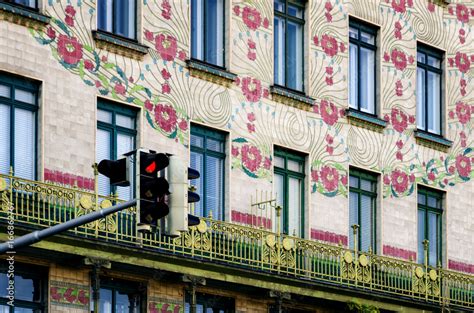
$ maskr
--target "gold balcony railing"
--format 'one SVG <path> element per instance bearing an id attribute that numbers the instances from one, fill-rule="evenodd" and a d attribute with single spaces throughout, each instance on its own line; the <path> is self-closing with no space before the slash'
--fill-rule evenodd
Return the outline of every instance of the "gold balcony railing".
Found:
<path id="1" fill-rule="evenodd" d="M 216 261 L 230 266 L 301 279 L 309 283 L 313 281 L 326 282 L 343 287 L 357 288 L 361 290 L 374 291 L 394 296 L 415 299 L 442 306 L 446 305 L 467 308 L 474 308 L 474 276 L 429 266 L 349 249 L 276 233 L 261 228 L 245 226 L 204 218 L 202 223 L 177 238 L 162 236 L 159 230 L 155 233 L 141 235 L 136 232 L 134 207 L 69 231 L 68 235 L 84 238 L 93 238 L 109 243 L 140 247 L 161 253 L 166 253 L 211 262 Z M 0 175 L 0 223 L 6 224 L 7 220 L 13 218 L 17 227 L 21 226 L 39 228 L 55 225 L 88 213 L 100 207 L 107 207 L 118 201 L 112 197 L 100 197 L 93 193 L 46 183 L 21 179 L 8 175 Z"/>

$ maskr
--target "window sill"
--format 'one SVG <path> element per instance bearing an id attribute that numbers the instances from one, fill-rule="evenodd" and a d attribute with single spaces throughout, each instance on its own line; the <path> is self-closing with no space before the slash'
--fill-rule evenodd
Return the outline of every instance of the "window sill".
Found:
<path id="1" fill-rule="evenodd" d="M 11 3 L 0 2 L 0 20 L 6 20 L 23 26 L 30 27 L 37 29 L 41 29 L 50 22 L 50 17 L 42 14 L 31 9 L 26 8 L 19 5 L 9 4 Z"/>
<path id="2" fill-rule="evenodd" d="M 433 134 L 430 133 L 422 130 L 416 130 L 414 133 L 417 143 L 424 146 L 445 152 L 446 151 L 451 147 L 453 142 L 441 136 Z"/>
<path id="3" fill-rule="evenodd" d="M 186 61 L 187 66 L 190 72 L 191 76 L 203 79 L 211 82 L 220 84 L 229 87 L 234 81 L 237 75 L 230 72 L 224 69 L 199 61 L 192 59 Z"/>
<path id="4" fill-rule="evenodd" d="M 142 59 L 144 55 L 148 53 L 148 47 L 137 42 L 133 40 L 125 38 L 109 33 L 98 30 L 92 31 L 92 33 L 97 47 L 108 51 L 114 53 L 127 57 L 135 59 L 140 60 Z"/>
<path id="5" fill-rule="evenodd" d="M 373 115 L 368 114 L 354 109 L 350 108 L 346 110 L 346 115 L 349 123 L 378 132 L 383 132 L 387 124 L 387 122 Z"/>
<path id="6" fill-rule="evenodd" d="M 272 99 L 279 102 L 296 107 L 303 110 L 312 111 L 312 109 L 315 99 L 293 90 L 277 85 L 273 85 L 271 88 Z"/>

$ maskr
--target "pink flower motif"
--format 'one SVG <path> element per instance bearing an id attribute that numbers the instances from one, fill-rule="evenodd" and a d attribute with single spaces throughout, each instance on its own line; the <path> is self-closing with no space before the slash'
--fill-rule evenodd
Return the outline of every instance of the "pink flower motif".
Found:
<path id="1" fill-rule="evenodd" d="M 335 56 L 338 52 L 338 47 L 337 40 L 333 37 L 330 36 L 326 34 L 325 33 L 322 37 L 321 44 L 321 48 L 322 46 L 324 53 L 330 57 L 331 57 Z"/>
<path id="2" fill-rule="evenodd" d="M 252 39 L 248 39 L 248 45 L 249 49 L 256 49 L 256 44 Z"/>
<path id="3" fill-rule="evenodd" d="M 250 122 L 254 122 L 256 119 L 254 112 L 249 113 L 247 114 L 247 118 Z"/>
<path id="4" fill-rule="evenodd" d="M 385 62 L 389 62 L 390 61 L 390 57 L 388 53 L 386 52 L 385 51 L 383 58 Z"/>
<path id="5" fill-rule="evenodd" d="M 333 78 L 328 76 L 325 78 L 325 80 L 327 85 L 332 86 L 333 84 Z"/>
<path id="6" fill-rule="evenodd" d="M 263 96 L 264 98 L 268 98 L 269 96 L 269 91 L 266 87 L 264 90 L 263 88 Z"/>
<path id="7" fill-rule="evenodd" d="M 319 181 L 319 175 L 317 170 L 311 170 L 311 177 L 312 181 L 317 182 Z"/>
<path id="8" fill-rule="evenodd" d="M 101 58 L 102 63 L 103 62 L 107 62 L 108 60 L 107 56 L 103 55 Z"/>
<path id="9" fill-rule="evenodd" d="M 168 83 L 164 83 L 163 85 L 162 83 L 162 93 L 165 94 L 169 94 L 171 91 L 170 85 Z"/>
<path id="10" fill-rule="evenodd" d="M 342 41 L 339 45 L 339 50 L 342 52 L 340 53 L 344 53 L 346 49 L 345 45 Z"/>
<path id="11" fill-rule="evenodd" d="M 395 29 L 401 30 L 402 28 L 401 23 L 398 21 L 396 21 L 394 25 Z"/>
<path id="12" fill-rule="evenodd" d="M 342 119 L 346 114 L 346 113 L 345 109 L 342 109 L 342 107 L 339 111 L 339 115 Z"/>
<path id="13" fill-rule="evenodd" d="M 409 176 L 409 180 L 412 184 L 415 180 L 415 176 L 412 172 Z"/>
<path id="14" fill-rule="evenodd" d="M 46 33 L 49 38 L 54 39 L 56 38 L 56 34 L 55 30 L 51 27 L 49 27 L 48 26 L 47 31 Z"/>
<path id="15" fill-rule="evenodd" d="M 460 81 L 460 86 L 462 87 L 466 87 L 467 85 L 467 83 L 465 79 L 461 78 Z"/>
<path id="16" fill-rule="evenodd" d="M 164 80 L 167 80 L 171 78 L 171 74 L 169 72 L 166 68 L 163 68 L 161 72 L 161 74 Z"/>
<path id="17" fill-rule="evenodd" d="M 90 71 L 92 71 L 94 69 L 94 65 L 92 61 L 88 60 L 85 60 L 84 63 L 84 68 Z"/>
<path id="18" fill-rule="evenodd" d="M 255 132 L 255 125 L 251 123 L 247 123 L 247 128 L 249 133 L 251 133 Z"/>
<path id="19" fill-rule="evenodd" d="M 68 15 L 67 14 L 65 18 L 65 22 L 68 26 L 73 27 L 74 27 L 74 18 L 72 16 Z"/>
<path id="20" fill-rule="evenodd" d="M 234 81 L 234 82 L 237 86 L 240 85 L 240 78 L 238 77 L 236 77 Z"/>
<path id="21" fill-rule="evenodd" d="M 263 167 L 268 170 L 271 168 L 272 162 L 270 158 L 268 157 L 266 157 L 263 164 Z"/>
<path id="22" fill-rule="evenodd" d="M 184 119 L 183 119 L 178 123 L 178 127 L 183 131 L 186 131 L 188 127 L 188 124 L 186 120 Z"/>
<path id="23" fill-rule="evenodd" d="M 456 14 L 458 21 L 462 22 L 463 23 L 468 23 L 469 21 L 469 11 L 467 7 L 465 5 L 461 4 L 457 4 L 456 7 Z"/>
<path id="24" fill-rule="evenodd" d="M 73 65 L 77 64 L 83 55 L 82 44 L 78 42 L 77 38 L 73 37 L 69 37 L 65 35 L 60 34 L 58 40 L 57 48 L 59 54 L 62 58 L 64 62 L 68 64 Z"/>
<path id="25" fill-rule="evenodd" d="M 397 151 L 396 155 L 396 159 L 402 161 L 403 161 L 403 154 L 399 151 Z"/>
<path id="26" fill-rule="evenodd" d="M 242 79 L 242 91 L 246 98 L 248 102 L 256 102 L 260 100 L 262 93 L 261 82 L 255 78 L 253 79 L 249 77 L 246 77 Z"/>
<path id="27" fill-rule="evenodd" d="M 448 169 L 448 171 L 450 174 L 454 174 L 456 169 L 454 166 L 450 166 Z"/>
<path id="28" fill-rule="evenodd" d="M 410 124 L 414 124 L 416 120 L 415 116 L 413 115 L 409 115 L 409 122 Z"/>
<path id="29" fill-rule="evenodd" d="M 258 148 L 254 146 L 244 145 L 241 150 L 242 156 L 242 162 L 243 164 L 249 171 L 254 172 L 258 169 L 262 161 L 262 157 L 260 152 Z"/>
<path id="30" fill-rule="evenodd" d="M 338 110 L 334 103 L 330 102 L 330 104 L 327 100 L 323 100 L 322 99 L 321 104 L 320 112 L 324 122 L 330 126 L 334 125 L 338 120 Z"/>
<path id="31" fill-rule="evenodd" d="M 333 155 L 334 149 L 333 147 L 328 145 L 327 147 L 326 145 L 326 151 L 329 155 Z"/>
<path id="32" fill-rule="evenodd" d="M 176 56 L 177 50 L 177 42 L 176 38 L 171 35 L 160 34 L 155 36 L 155 47 L 158 52 L 163 60 L 168 61 L 173 61 Z"/>
<path id="33" fill-rule="evenodd" d="M 313 108 L 313 112 L 317 114 L 321 113 L 320 112 L 319 107 L 317 104 L 314 104 Z"/>
<path id="34" fill-rule="evenodd" d="M 396 86 L 395 91 L 396 95 L 400 97 L 401 96 L 403 95 L 403 86 L 401 81 L 399 80 L 397 80 L 395 84 Z"/>
<path id="35" fill-rule="evenodd" d="M 461 142 L 461 147 L 465 148 L 467 146 L 467 142 L 466 139 L 462 139 Z"/>
<path id="36" fill-rule="evenodd" d="M 392 185 L 396 192 L 398 193 L 402 193 L 406 191 L 408 187 L 408 183 L 409 179 L 407 174 L 403 172 L 398 169 L 396 169 L 396 170 L 392 172 L 391 177 Z"/>
<path id="37" fill-rule="evenodd" d="M 74 17 L 76 13 L 76 11 L 73 6 L 69 5 L 67 5 L 65 11 L 66 14 L 71 16 Z"/>
<path id="38" fill-rule="evenodd" d="M 454 14 L 453 7 L 451 6 L 449 6 L 448 9 L 449 14 L 453 15 Z"/>
<path id="39" fill-rule="evenodd" d="M 265 17 L 263 21 L 263 27 L 268 29 L 268 28 L 270 24 L 269 20 L 267 20 L 269 19 Z"/>
<path id="40" fill-rule="evenodd" d="M 144 33 L 146 40 L 151 41 L 153 41 L 154 37 L 154 35 L 151 31 L 147 30 L 146 29 Z"/>
<path id="41" fill-rule="evenodd" d="M 186 60 L 186 52 L 184 50 L 180 50 L 178 54 L 178 58 L 183 61 Z"/>
<path id="42" fill-rule="evenodd" d="M 413 64 L 415 60 L 414 61 L 414 56 L 410 55 L 408 58 L 408 62 L 411 64 Z"/>
<path id="43" fill-rule="evenodd" d="M 249 50 L 247 56 L 249 60 L 254 61 L 256 60 L 256 52 Z"/>
<path id="44" fill-rule="evenodd" d="M 132 83 L 134 82 L 134 79 L 131 75 L 128 79 L 129 82 Z"/>
<path id="45" fill-rule="evenodd" d="M 460 101 L 459 100 L 456 104 L 456 114 L 460 123 L 462 124 L 466 124 L 470 121 L 471 117 L 471 109 L 469 105 Z"/>
<path id="46" fill-rule="evenodd" d="M 398 140 L 396 143 L 396 145 L 398 149 L 402 149 L 404 144 L 403 143 L 401 140 Z"/>
<path id="47" fill-rule="evenodd" d="M 391 181 L 389 175 L 384 175 L 383 178 L 383 182 L 385 185 L 389 185 Z"/>
<path id="48" fill-rule="evenodd" d="M 436 177 L 435 173 L 431 171 L 427 176 L 430 181 L 434 181 L 436 178 Z"/>
<path id="49" fill-rule="evenodd" d="M 333 67 L 329 66 L 330 67 L 326 67 L 326 74 L 331 75 L 333 74 Z"/>
<path id="50" fill-rule="evenodd" d="M 430 2 L 429 2 L 427 6 L 428 11 L 430 12 L 434 12 L 435 8 L 435 7 L 434 3 Z"/>
<path id="51" fill-rule="evenodd" d="M 393 65 L 394 63 L 395 68 L 401 71 L 402 71 L 406 68 L 407 64 L 407 59 L 405 53 L 402 51 L 397 49 L 393 49 L 391 53 L 391 58 Z"/>
<path id="52" fill-rule="evenodd" d="M 401 13 L 405 13 L 406 9 L 406 5 L 405 0 L 392 0 L 391 5 L 395 12 Z"/>
<path id="53" fill-rule="evenodd" d="M 407 3 L 409 7 L 413 7 L 413 0 L 407 0 Z"/>
<path id="54" fill-rule="evenodd" d="M 100 81 L 98 80 L 95 81 L 95 86 L 98 88 L 100 88 L 102 85 Z"/>
<path id="55" fill-rule="evenodd" d="M 397 132 L 401 133 L 407 128 L 408 124 L 408 116 L 402 111 L 398 109 L 394 108 L 391 112 L 391 120 L 393 127 Z"/>
<path id="56" fill-rule="evenodd" d="M 320 45 L 319 44 L 319 40 L 317 35 L 316 34 L 313 38 L 313 41 L 316 46 Z"/>
<path id="57" fill-rule="evenodd" d="M 240 12 L 240 7 L 237 5 L 236 4 L 233 8 L 233 11 L 236 16 L 240 16 L 241 10 Z"/>
<path id="58" fill-rule="evenodd" d="M 161 104 L 157 104 L 154 109 L 155 116 L 155 120 L 158 124 L 161 129 L 168 133 L 172 131 L 176 128 L 177 118 L 176 112 L 174 108 L 170 105 Z"/>
<path id="59" fill-rule="evenodd" d="M 339 180 L 339 175 L 338 170 L 329 166 L 323 166 L 320 173 L 322 183 L 326 190 L 330 192 L 336 190 L 338 186 Z"/>
<path id="60" fill-rule="evenodd" d="M 325 139 L 328 144 L 331 145 L 333 144 L 334 140 L 334 138 L 329 134 L 327 134 Z"/>
<path id="61" fill-rule="evenodd" d="M 243 20 L 246 25 L 252 30 L 256 30 L 260 26 L 261 22 L 261 18 L 260 13 L 257 9 L 249 7 L 245 7 L 243 10 L 242 15 Z"/>
<path id="62" fill-rule="evenodd" d="M 394 30 L 394 37 L 397 39 L 401 40 L 402 38 L 402 34 L 400 30 Z"/>
<path id="63" fill-rule="evenodd" d="M 125 85 L 124 87 L 121 83 L 117 83 L 114 88 L 114 89 L 116 93 L 121 95 L 125 95 L 126 90 Z"/>
<path id="64" fill-rule="evenodd" d="M 146 100 L 144 103 L 145 110 L 146 108 L 148 111 L 152 111 L 153 109 L 153 105 L 151 101 L 150 100 Z"/>
<path id="65" fill-rule="evenodd" d="M 450 119 L 454 119 L 455 115 L 454 111 L 450 110 L 452 111 L 449 111 L 448 115 Z"/>
<path id="66" fill-rule="evenodd" d="M 239 149 L 237 147 L 233 146 L 232 145 L 231 152 L 231 153 L 233 157 L 237 157 L 239 154 Z"/>
<path id="67" fill-rule="evenodd" d="M 347 175 L 343 175 L 341 178 L 341 183 L 345 186 L 347 185 L 348 179 Z"/>
<path id="68" fill-rule="evenodd" d="M 325 15 L 327 22 L 332 22 L 332 15 L 328 12 L 326 12 Z"/>
<path id="69" fill-rule="evenodd" d="M 457 52 L 455 58 L 455 62 L 456 66 L 462 73 L 466 73 L 469 71 L 470 67 L 470 62 L 468 57 L 467 54 L 463 53 Z"/>
<path id="70" fill-rule="evenodd" d="M 164 19 L 169 20 L 171 19 L 171 10 L 169 9 L 162 9 L 162 14 L 161 14 Z"/>
<path id="71" fill-rule="evenodd" d="M 461 131 L 460 134 L 461 139 L 462 138 L 466 138 L 466 135 L 464 131 Z"/>
<path id="72" fill-rule="evenodd" d="M 326 1 L 325 5 L 325 9 L 326 11 L 330 11 L 334 8 L 333 7 L 330 1 Z"/>

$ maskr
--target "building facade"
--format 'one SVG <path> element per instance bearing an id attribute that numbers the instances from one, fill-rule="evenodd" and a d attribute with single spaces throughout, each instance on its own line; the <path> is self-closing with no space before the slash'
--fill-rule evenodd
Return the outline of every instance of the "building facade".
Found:
<path id="1" fill-rule="evenodd" d="M 474 98 L 474 45 L 473 36 L 474 4 L 468 0 L 210 0 L 76 1 L 17 0 L 0 2 L 0 167 L 1 241 L 57 224 L 135 196 L 133 187 L 112 187 L 106 177 L 99 175 L 94 164 L 140 147 L 176 155 L 202 173 L 193 183 L 202 199 L 190 210 L 202 218 L 201 224 L 173 239 L 160 232 L 138 234 L 133 208 L 17 251 L 1 264 L 0 312 L 190 312 L 195 305 L 197 312 L 334 312 L 376 310 L 389 312 L 470 311 L 474 309 L 474 136 L 473 132 Z M 10 303 L 12 280 L 15 287 L 15 308 Z"/>

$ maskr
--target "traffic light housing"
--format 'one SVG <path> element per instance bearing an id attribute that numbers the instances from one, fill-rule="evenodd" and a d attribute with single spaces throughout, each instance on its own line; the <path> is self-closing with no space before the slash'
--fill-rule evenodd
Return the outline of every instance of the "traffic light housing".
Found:
<path id="1" fill-rule="evenodd" d="M 157 226 L 157 221 L 169 213 L 169 208 L 166 202 L 166 197 L 169 193 L 169 184 L 164 174 L 160 172 L 166 168 L 169 163 L 169 159 L 167 155 L 163 153 L 155 153 L 154 151 L 139 149 L 137 155 L 136 161 L 137 169 L 137 191 L 136 193 L 139 198 L 137 202 L 138 222 L 138 231 L 150 231 L 152 226 Z"/>
<path id="2" fill-rule="evenodd" d="M 97 168 L 100 173 L 110 179 L 110 184 L 114 186 L 130 186 L 130 174 L 131 174 L 128 157 L 124 156 L 117 160 L 111 160 L 105 159 L 100 161 Z"/>

